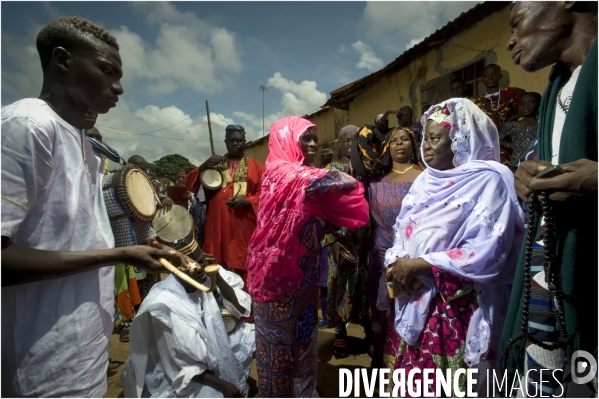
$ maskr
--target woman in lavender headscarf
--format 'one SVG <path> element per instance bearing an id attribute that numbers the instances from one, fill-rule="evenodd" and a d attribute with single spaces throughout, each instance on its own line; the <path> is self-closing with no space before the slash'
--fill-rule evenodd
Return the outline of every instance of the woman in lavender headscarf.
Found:
<path id="1" fill-rule="evenodd" d="M 390 270 L 385 278 L 381 278 L 379 294 L 388 291 L 384 288 L 387 282 L 396 294 L 385 347 L 385 357 L 390 368 L 407 370 L 430 368 L 453 369 L 476 366 L 483 362 L 492 367 L 499 353 L 502 327 L 523 234 L 523 217 L 514 189 L 512 171 L 499 163 L 499 148 L 498 133 L 492 121 L 469 100 L 454 98 L 430 108 L 422 117 L 425 134 L 422 146 L 422 157 L 428 168 L 417 178 L 404 200 L 395 225 L 394 245 L 386 252 L 385 263 Z M 465 388 L 452 386 L 452 392 Z M 433 377 L 433 393 L 437 383 Z"/>

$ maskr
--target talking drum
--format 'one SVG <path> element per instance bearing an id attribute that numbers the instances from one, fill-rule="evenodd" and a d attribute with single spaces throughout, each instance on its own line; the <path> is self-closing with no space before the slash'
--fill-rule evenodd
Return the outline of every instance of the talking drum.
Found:
<path id="1" fill-rule="evenodd" d="M 174 204 L 169 211 L 162 208 L 156 214 L 152 222 L 152 227 L 156 233 L 156 237 L 160 242 L 169 246 L 188 256 L 193 260 L 197 260 L 201 254 L 201 249 L 196 241 L 194 220 L 190 213 L 184 208 Z"/>
<path id="2" fill-rule="evenodd" d="M 103 184 L 103 194 L 107 207 L 109 218 L 113 220 L 128 216 L 137 220 L 149 222 L 153 219 L 157 209 L 155 193 L 151 182 L 145 174 L 138 167 L 128 164 L 115 173 L 105 177 Z"/>
<path id="3" fill-rule="evenodd" d="M 221 173 L 216 170 L 212 169 L 206 169 L 201 173 L 200 178 L 201 182 L 204 188 L 212 191 L 220 189 L 223 183 L 223 179 Z"/>
<path id="4" fill-rule="evenodd" d="M 227 309 L 221 308 L 220 310 L 223 321 L 227 334 L 228 334 L 234 330 L 238 323 L 239 319 Z"/>

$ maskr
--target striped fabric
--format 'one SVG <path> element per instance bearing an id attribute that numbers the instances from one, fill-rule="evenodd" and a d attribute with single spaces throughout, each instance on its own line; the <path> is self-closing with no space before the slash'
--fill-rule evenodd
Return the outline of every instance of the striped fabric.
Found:
<path id="1" fill-rule="evenodd" d="M 556 304 L 551 300 L 550 293 L 544 282 L 545 275 L 543 266 L 544 260 L 543 235 L 545 230 L 544 221 L 542 221 L 541 231 L 533 245 L 531 268 L 531 297 L 529 309 L 529 322 L 528 331 L 532 337 L 547 344 L 557 344 L 559 333 L 556 322 Z M 559 396 L 563 395 L 562 388 L 555 379 L 552 374 L 555 369 L 565 369 L 566 356 L 563 349 L 548 351 L 528 341 L 526 346 L 525 375 L 528 370 L 534 370 L 527 374 L 527 392 L 529 397 L 552 396 Z M 555 377 L 562 380 L 563 371 L 555 372 Z M 542 385 L 542 392 L 538 391 Z M 544 369 L 541 375 L 540 369 Z"/>

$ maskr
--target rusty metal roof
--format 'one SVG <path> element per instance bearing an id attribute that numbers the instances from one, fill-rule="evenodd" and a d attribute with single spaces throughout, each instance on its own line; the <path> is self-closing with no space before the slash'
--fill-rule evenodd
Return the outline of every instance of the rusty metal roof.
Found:
<path id="1" fill-rule="evenodd" d="M 445 43 L 449 38 L 458 34 L 468 29 L 483 18 L 500 10 L 510 5 L 510 1 L 487 1 L 473 7 L 430 35 L 421 42 L 403 53 L 393 61 L 383 68 L 362 78 L 330 92 L 331 97 L 325 105 L 332 105 L 335 103 L 345 103 L 386 75 L 398 70 L 418 57 L 427 53 Z"/>

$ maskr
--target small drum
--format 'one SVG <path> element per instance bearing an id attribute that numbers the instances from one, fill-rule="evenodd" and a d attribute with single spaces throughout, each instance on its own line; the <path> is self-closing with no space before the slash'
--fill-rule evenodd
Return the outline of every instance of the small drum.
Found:
<path id="1" fill-rule="evenodd" d="M 220 189 L 223 183 L 223 179 L 221 173 L 216 170 L 212 169 L 206 169 L 201 172 L 200 180 L 204 188 L 213 191 Z"/>
<path id="2" fill-rule="evenodd" d="M 128 164 L 112 175 L 105 177 L 103 185 L 103 192 L 107 205 L 108 212 L 110 220 L 118 219 L 124 217 L 129 216 L 137 220 L 149 222 L 154 218 L 157 208 L 155 192 L 151 182 L 141 169 L 131 164 Z M 120 206 L 115 206 L 114 201 L 115 197 Z"/>
<path id="3" fill-rule="evenodd" d="M 228 310 L 223 308 L 220 309 L 223 320 L 224 325 L 227 333 L 228 334 L 234 330 L 237 325 L 239 321 L 239 319 Z"/>
<path id="4" fill-rule="evenodd" d="M 169 212 L 164 209 L 160 209 L 156 214 L 152 222 L 152 227 L 156 233 L 156 238 L 161 242 L 181 252 L 196 261 L 201 253 L 201 249 L 199 246 L 195 236 L 195 228 L 192 215 L 184 208 L 174 204 Z"/>

